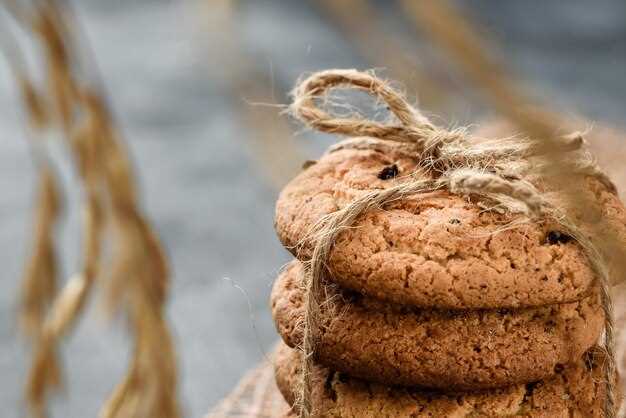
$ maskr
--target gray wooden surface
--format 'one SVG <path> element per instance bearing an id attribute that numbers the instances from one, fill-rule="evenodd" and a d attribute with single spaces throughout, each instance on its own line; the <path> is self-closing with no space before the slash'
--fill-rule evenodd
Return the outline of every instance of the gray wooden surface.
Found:
<path id="1" fill-rule="evenodd" d="M 243 98 L 228 96 L 224 78 L 213 73 L 204 32 L 198 21 L 204 18 L 193 2 L 149 1 L 91 1 L 80 2 L 78 6 L 139 172 L 146 206 L 170 254 L 174 275 L 169 317 L 174 326 L 181 367 L 181 393 L 187 417 L 199 417 L 228 392 L 245 370 L 261 359 L 276 337 L 267 307 L 270 285 L 278 269 L 290 259 L 273 234 L 273 207 L 277 192 L 269 183 L 247 144 L 254 136 L 251 128 L 242 126 L 234 113 Z M 626 4 L 623 0 L 494 2 L 472 1 L 472 13 L 483 29 L 501 43 L 503 55 L 524 78 L 532 82 L 537 93 L 568 112 L 581 112 L 592 118 L 623 125 L 626 112 Z M 28 247 L 34 179 L 14 90 L 6 66 L 0 66 L 0 244 L 2 275 L 0 298 L 0 405 L 3 417 L 20 417 L 20 393 L 28 363 L 27 349 L 16 333 L 14 322 L 18 281 Z M 333 67 L 369 67 L 313 2 L 246 1 L 237 22 L 246 49 L 261 70 L 274 76 L 277 98 L 284 101 L 284 88 L 292 85 L 300 72 Z M 54 402 L 54 417 L 91 417 L 123 372 L 130 347 L 121 322 L 106 323 L 97 307 L 91 310 L 62 350 L 67 373 L 67 391 Z M 78 234 L 75 209 L 65 217 L 62 241 L 66 255 L 65 273 L 71 273 L 75 267 Z M 413 35 L 406 22 L 398 27 L 391 19 L 401 18 L 401 12 L 388 10 L 379 17 L 390 29 L 404 31 L 409 41 Z M 323 146 L 304 133 L 297 138 L 307 156 L 315 157 Z M 455 111 L 459 121 L 475 111 L 466 104 Z M 67 187 L 72 172 L 63 169 Z M 408 49 L 407 54 L 418 56 L 420 51 Z M 388 2 L 378 1 L 379 7 L 388 8 Z M 75 190 L 68 195 L 75 201 Z"/>

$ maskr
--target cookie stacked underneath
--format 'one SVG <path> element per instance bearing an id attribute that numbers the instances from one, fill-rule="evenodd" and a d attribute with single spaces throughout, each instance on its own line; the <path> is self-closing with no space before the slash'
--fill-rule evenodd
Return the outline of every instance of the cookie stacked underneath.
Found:
<path id="1" fill-rule="evenodd" d="M 601 376 L 601 356 L 594 347 L 603 330 L 604 320 L 593 273 L 579 245 L 549 220 L 535 222 L 484 207 L 477 201 L 441 190 L 413 195 L 359 216 L 353 226 L 338 234 L 326 263 L 329 273 L 324 284 L 324 304 L 316 333 L 314 356 L 317 365 L 312 374 L 312 414 L 321 417 L 402 417 L 601 416 L 605 389 Z M 275 282 L 271 299 L 273 318 L 284 342 L 276 355 L 276 381 L 286 400 L 297 408 L 301 359 L 296 347 L 301 346 L 304 314 L 304 263 L 310 259 L 314 244 L 310 234 L 325 216 L 339 210 L 363 194 L 399 184 L 405 175 L 419 176 L 421 171 L 415 153 L 367 137 L 338 144 L 288 184 L 278 199 L 275 226 L 282 243 L 298 258 L 286 267 Z M 618 198 L 594 180 L 589 178 L 589 191 L 619 235 L 626 237 L 626 213 Z"/>

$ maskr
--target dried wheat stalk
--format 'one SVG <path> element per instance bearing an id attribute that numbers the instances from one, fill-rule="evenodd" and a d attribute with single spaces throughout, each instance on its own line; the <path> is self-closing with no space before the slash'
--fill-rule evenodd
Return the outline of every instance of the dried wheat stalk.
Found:
<path id="1" fill-rule="evenodd" d="M 38 168 L 39 182 L 35 206 L 35 216 L 33 232 L 34 237 L 30 256 L 26 265 L 20 294 L 19 321 L 21 328 L 30 339 L 37 339 L 40 335 L 44 318 L 56 294 L 57 288 L 57 265 L 54 242 L 54 230 L 62 209 L 60 191 L 51 165 L 40 143 L 42 132 L 46 129 L 49 119 L 43 97 L 25 75 L 25 62 L 17 46 L 17 42 L 10 32 L 4 28 L 0 34 L 2 41 L 0 45 L 15 78 L 27 118 L 34 161 Z"/>
<path id="2" fill-rule="evenodd" d="M 244 143 L 251 148 L 250 156 L 261 164 L 265 175 L 272 185 L 278 188 L 283 187 L 289 179 L 297 174 L 301 168 L 300 162 L 304 159 L 302 150 L 293 135 L 287 121 L 276 112 L 276 108 L 282 108 L 274 96 L 273 73 L 269 81 L 261 64 L 246 53 L 235 19 L 239 0 L 212 0 L 207 6 L 208 17 L 205 27 L 210 39 L 210 57 L 220 67 L 213 72 L 229 77 L 222 81 L 230 88 L 229 92 L 235 101 L 237 114 L 241 123 L 248 131 L 250 140 Z"/>
<path id="3" fill-rule="evenodd" d="M 77 68 L 80 57 L 76 53 L 76 38 L 67 22 L 67 12 L 55 0 L 47 0 L 28 7 L 12 2 L 5 5 L 24 28 L 36 37 L 43 53 L 46 72 L 46 84 L 43 93 L 35 90 L 21 64 L 14 65 L 22 85 L 22 97 L 32 126 L 42 130 L 52 125 L 63 133 L 77 169 L 84 193 L 83 248 L 81 271 L 70 279 L 45 315 L 31 306 L 45 306 L 51 294 L 40 289 L 49 289 L 51 270 L 51 220 L 57 212 L 50 177 L 46 174 L 39 210 L 39 232 L 36 242 L 42 256 L 33 257 L 25 285 L 25 295 L 32 295 L 23 312 L 34 312 L 35 325 L 40 331 L 35 346 L 35 354 L 26 389 L 26 398 L 31 415 L 41 417 L 46 416 L 46 397 L 60 382 L 56 353 L 59 342 L 79 318 L 96 279 L 101 276 L 106 264 L 102 252 L 103 245 L 111 246 L 112 254 L 107 282 L 109 307 L 127 314 L 134 341 L 134 355 L 125 379 L 117 388 L 101 412 L 102 418 L 133 417 L 154 417 L 173 418 L 181 416 L 176 391 L 177 379 L 174 347 L 163 313 L 169 274 L 165 257 L 158 240 L 141 211 L 136 194 L 132 170 L 112 119 L 98 90 L 82 80 Z"/>
<path id="4" fill-rule="evenodd" d="M 379 12 L 370 4 L 369 0 L 318 0 L 318 4 L 323 8 L 336 23 L 341 30 L 354 45 L 359 53 L 374 67 L 381 67 L 387 69 L 391 78 L 402 81 L 408 91 L 414 94 L 419 93 L 419 103 L 431 109 L 442 109 L 449 100 L 448 94 L 450 89 L 441 79 L 432 74 L 426 72 L 426 68 L 420 68 L 419 63 L 409 57 L 406 52 L 406 48 L 401 39 L 388 31 L 380 22 Z"/>
<path id="5" fill-rule="evenodd" d="M 54 228 L 60 212 L 60 198 L 54 175 L 49 167 L 43 165 L 40 169 L 40 176 L 36 206 L 36 213 L 33 248 L 26 267 L 22 285 L 20 307 L 20 326 L 32 338 L 37 338 L 40 334 L 44 318 L 56 294 L 57 288 L 57 265 L 54 244 Z"/>

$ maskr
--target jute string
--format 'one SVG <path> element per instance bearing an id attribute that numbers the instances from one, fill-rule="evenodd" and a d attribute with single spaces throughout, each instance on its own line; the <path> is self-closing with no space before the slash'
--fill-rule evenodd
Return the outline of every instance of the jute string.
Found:
<path id="1" fill-rule="evenodd" d="M 581 245 L 597 278 L 605 321 L 604 347 L 608 359 L 604 367 L 606 396 L 603 408 L 606 417 L 615 418 L 616 404 L 613 311 L 610 293 L 609 269 L 590 240 L 545 192 L 538 190 L 530 179 L 536 179 L 537 166 L 548 164 L 541 159 L 546 148 L 533 139 L 515 138 L 480 140 L 470 137 L 464 129 L 447 130 L 436 126 L 407 101 L 403 95 L 373 73 L 354 70 L 329 70 L 316 73 L 301 81 L 293 92 L 292 114 L 307 125 L 320 131 L 352 137 L 364 136 L 376 138 L 400 146 L 410 145 L 422 168 L 431 174 L 431 178 L 424 179 L 423 174 L 407 176 L 407 181 L 389 188 L 369 192 L 342 208 L 326 216 L 316 225 L 309 238 L 314 246 L 310 262 L 305 265 L 305 307 L 302 348 L 303 358 L 300 397 L 297 407 L 301 418 L 308 418 L 313 414 L 312 377 L 313 358 L 324 305 L 323 294 L 323 281 L 327 273 L 326 264 L 336 237 L 367 211 L 379 209 L 395 201 L 424 192 L 447 189 L 452 193 L 480 198 L 509 213 L 521 213 L 529 218 L 554 220 Z M 381 123 L 358 116 L 344 118 L 335 116 L 318 106 L 317 102 L 335 87 L 361 90 L 384 102 L 397 121 L 392 123 Z M 580 178 L 591 175 L 609 186 L 609 181 L 585 151 L 581 134 L 576 133 L 558 139 L 556 143 L 559 153 L 574 161 Z M 354 140 L 366 148 L 367 141 Z M 357 146 L 343 143 L 343 147 Z"/>

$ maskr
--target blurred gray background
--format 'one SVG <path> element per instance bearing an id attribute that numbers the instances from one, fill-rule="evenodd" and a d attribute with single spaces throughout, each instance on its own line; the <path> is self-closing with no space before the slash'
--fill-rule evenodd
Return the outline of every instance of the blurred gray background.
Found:
<path id="1" fill-rule="evenodd" d="M 214 8 L 224 1 L 89 1 L 74 2 L 93 50 L 138 171 L 146 209 L 166 245 L 174 272 L 169 314 L 176 338 L 181 372 L 181 395 L 187 417 L 200 417 L 233 387 L 246 370 L 261 360 L 276 338 L 266 301 L 277 270 L 291 258 L 279 244 L 273 230 L 273 211 L 279 185 L 287 181 L 304 158 L 315 158 L 333 139 L 307 132 L 291 137 L 300 127 L 282 124 L 274 115 L 281 109 L 254 105 L 258 102 L 288 103 L 286 93 L 301 73 L 333 67 L 385 68 L 387 63 L 376 61 L 375 42 L 371 38 L 345 29 L 327 7 L 316 1 L 240 1 L 230 15 Z M 564 113 L 580 113 L 593 120 L 623 125 L 626 113 L 626 3 L 622 0 L 501 2 L 478 0 L 457 3 L 498 48 L 500 57 L 531 87 L 533 93 Z M 0 295 L 0 405 L 3 417 L 22 417 L 21 392 L 29 361 L 27 345 L 19 338 L 15 324 L 16 300 L 20 276 L 28 250 L 35 180 L 15 89 L 6 64 L 0 67 L 0 259 L 3 273 Z M 67 390 L 54 401 L 54 417 L 93 417 L 127 365 L 129 344 L 122 322 L 107 323 L 95 298 L 93 307 L 61 350 L 67 373 Z M 371 2 L 375 19 L 370 25 L 397 40 L 402 58 L 416 66 L 407 77 L 425 72 L 445 87 L 445 104 L 423 97 L 427 113 L 437 113 L 441 122 L 468 122 L 489 113 L 489 107 L 443 54 L 434 49 L 394 2 Z M 70 202 L 59 240 L 64 250 L 66 276 L 75 270 L 78 247 L 77 211 Z M 59 163 L 71 203 L 77 200 L 76 185 L 66 163 Z M 413 98 L 422 99 L 420 92 L 408 90 Z"/>

